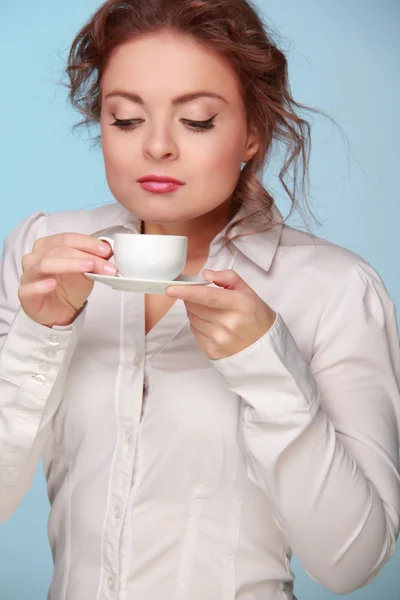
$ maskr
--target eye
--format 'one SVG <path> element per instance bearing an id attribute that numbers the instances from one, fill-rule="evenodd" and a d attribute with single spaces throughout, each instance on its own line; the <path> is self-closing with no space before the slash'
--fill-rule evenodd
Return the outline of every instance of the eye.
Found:
<path id="1" fill-rule="evenodd" d="M 197 121 L 186 119 L 180 119 L 193 133 L 201 133 L 214 128 L 216 125 L 212 123 L 218 114 L 218 113 L 206 121 Z M 115 120 L 111 125 L 125 131 L 131 131 L 135 128 L 138 123 L 143 122 L 143 119 L 126 119 L 124 120 L 118 119 L 114 113 L 112 114 Z"/>
<path id="2" fill-rule="evenodd" d="M 216 117 L 218 113 L 212 117 L 208 120 L 204 121 L 195 121 L 186 119 L 182 119 L 182 122 L 186 124 L 192 131 L 194 133 L 200 133 L 209 130 L 213 129 L 216 125 L 212 123 Z"/>
<path id="3" fill-rule="evenodd" d="M 118 119 L 114 113 L 112 113 L 112 114 L 115 119 L 115 121 L 110 125 L 125 131 L 129 131 L 133 130 L 138 123 L 142 121 L 142 119 L 130 119 L 124 120 Z"/>

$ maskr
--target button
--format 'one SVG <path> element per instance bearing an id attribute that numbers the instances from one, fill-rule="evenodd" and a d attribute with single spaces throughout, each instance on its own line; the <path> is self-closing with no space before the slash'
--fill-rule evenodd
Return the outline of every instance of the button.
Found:
<path id="1" fill-rule="evenodd" d="M 46 336 L 45 338 L 49 345 L 54 346 L 59 346 L 60 344 L 60 338 L 57 336 Z"/>
<path id="2" fill-rule="evenodd" d="M 147 394 L 146 393 L 146 384 L 144 381 L 143 386 L 143 395 Z"/>
<path id="3" fill-rule="evenodd" d="M 56 352 L 54 349 L 50 348 L 41 348 L 40 350 L 46 357 L 51 358 L 55 356 L 56 356 Z"/>
<path id="4" fill-rule="evenodd" d="M 113 579 L 111 576 L 107 578 L 107 584 L 109 588 L 112 588 L 114 583 Z"/>
<path id="5" fill-rule="evenodd" d="M 114 514 L 116 519 L 119 519 L 121 515 L 120 509 L 117 505 L 114 509 Z"/>
<path id="6" fill-rule="evenodd" d="M 31 376 L 33 380 L 38 386 L 43 386 L 46 382 L 46 377 L 40 374 L 35 374 Z"/>
<path id="7" fill-rule="evenodd" d="M 48 372 L 50 369 L 50 365 L 48 363 L 44 362 L 39 362 L 38 365 L 39 370 L 46 372 Z"/>
<path id="8" fill-rule="evenodd" d="M 124 434 L 125 441 L 128 443 L 132 442 L 131 441 L 131 432 L 128 430 L 126 430 Z"/>
<path id="9" fill-rule="evenodd" d="M 140 365 L 142 361 L 142 357 L 140 355 L 136 355 L 133 362 L 134 366 L 138 366 Z"/>

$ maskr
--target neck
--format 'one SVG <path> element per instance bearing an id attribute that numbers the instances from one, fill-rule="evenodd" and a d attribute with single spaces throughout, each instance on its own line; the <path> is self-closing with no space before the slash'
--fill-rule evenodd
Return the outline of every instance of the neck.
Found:
<path id="1" fill-rule="evenodd" d="M 209 256 L 209 249 L 213 240 L 222 229 L 229 223 L 233 216 L 232 205 L 230 201 L 219 206 L 215 209 L 208 213 L 187 221 L 164 223 L 142 222 L 141 233 L 159 235 L 169 235 L 186 236 L 188 239 L 188 261 L 191 261 Z"/>

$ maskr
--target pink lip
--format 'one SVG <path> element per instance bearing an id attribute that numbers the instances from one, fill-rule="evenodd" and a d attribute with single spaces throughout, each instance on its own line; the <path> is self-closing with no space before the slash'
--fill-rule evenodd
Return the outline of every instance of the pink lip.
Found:
<path id="1" fill-rule="evenodd" d="M 155 193 L 165 193 L 174 191 L 182 187 L 183 184 L 179 184 L 171 182 L 149 181 L 139 182 L 139 184 L 144 190 Z"/>
<path id="2" fill-rule="evenodd" d="M 137 180 L 139 183 L 150 182 L 171 183 L 177 184 L 180 185 L 184 185 L 184 182 L 178 180 L 171 177 L 159 175 L 147 175 Z"/>

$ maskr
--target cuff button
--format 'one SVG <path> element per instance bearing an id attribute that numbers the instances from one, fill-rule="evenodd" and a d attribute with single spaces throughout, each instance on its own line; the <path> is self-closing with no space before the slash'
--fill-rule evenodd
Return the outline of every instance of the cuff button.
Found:
<path id="1" fill-rule="evenodd" d="M 36 385 L 41 386 L 43 386 L 46 382 L 46 377 L 40 374 L 35 374 L 31 376 Z"/>

